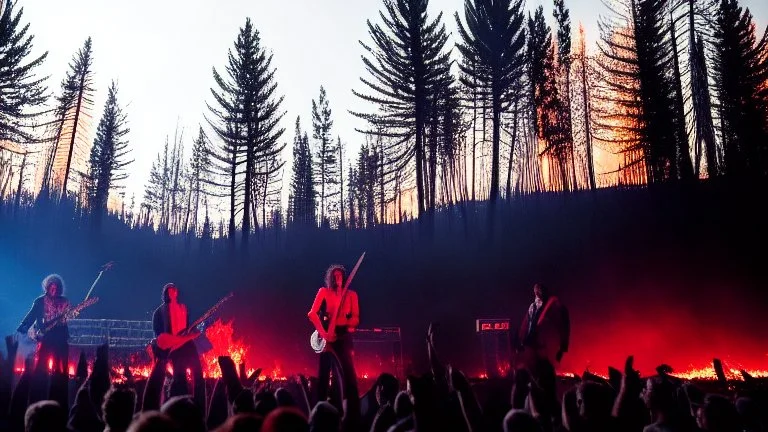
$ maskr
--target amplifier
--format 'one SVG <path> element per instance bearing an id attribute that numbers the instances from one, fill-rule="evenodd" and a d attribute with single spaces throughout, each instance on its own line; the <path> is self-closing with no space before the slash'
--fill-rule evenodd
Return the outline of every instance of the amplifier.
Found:
<path id="1" fill-rule="evenodd" d="M 510 341 L 510 319 L 476 319 L 476 332 L 479 336 L 482 347 L 482 359 L 485 371 L 486 377 L 497 377 L 504 376 L 509 372 L 512 352 Z"/>
<path id="2" fill-rule="evenodd" d="M 378 328 L 357 329 L 351 334 L 354 342 L 355 368 L 357 373 L 360 378 L 374 379 L 381 373 L 385 372 L 390 373 L 399 378 L 404 380 L 403 358 L 400 327 L 382 327 Z"/>

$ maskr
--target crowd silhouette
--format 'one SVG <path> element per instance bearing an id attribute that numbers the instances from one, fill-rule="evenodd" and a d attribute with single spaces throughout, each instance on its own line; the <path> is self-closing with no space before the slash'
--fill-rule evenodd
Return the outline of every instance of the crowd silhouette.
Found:
<path id="1" fill-rule="evenodd" d="M 165 360 L 156 359 L 150 377 L 117 376 L 110 366 L 108 346 L 99 346 L 90 372 L 83 353 L 73 377 L 47 370 L 45 364 L 28 358 L 23 368 L 14 364 L 18 342 L 13 336 L 6 337 L 7 356 L 2 361 L 0 385 L 0 429 L 10 431 L 75 431 L 79 432 L 160 431 L 315 431 L 320 432 L 367 431 L 643 431 L 764 431 L 768 393 L 760 380 L 746 376 L 746 381 L 686 381 L 673 376 L 666 364 L 658 367 L 655 376 L 643 377 L 633 368 L 633 357 L 629 355 L 622 371 L 612 368 L 607 379 L 586 372 L 582 377 L 559 377 L 556 383 L 543 382 L 555 374 L 537 375 L 522 367 L 499 379 L 472 380 L 439 357 L 434 335 L 437 327 L 430 326 L 425 340 L 430 367 L 423 374 L 406 376 L 405 381 L 385 372 L 359 397 L 359 410 L 345 411 L 348 402 L 340 400 L 345 377 L 333 376 L 328 400 L 317 400 L 317 378 L 298 375 L 282 381 L 259 376 L 260 368 L 246 377 L 244 365 L 238 365 L 229 357 L 219 357 L 220 379 L 208 379 L 205 407 L 189 395 L 192 382 L 174 383 Z"/>

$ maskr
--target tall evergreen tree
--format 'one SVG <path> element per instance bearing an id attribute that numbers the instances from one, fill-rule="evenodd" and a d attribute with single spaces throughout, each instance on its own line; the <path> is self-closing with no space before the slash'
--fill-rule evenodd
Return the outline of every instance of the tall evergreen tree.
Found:
<path id="1" fill-rule="evenodd" d="M 354 229 L 359 227 L 357 211 L 358 195 L 358 174 L 355 165 L 351 165 L 348 170 L 347 183 L 347 207 L 349 212 L 348 227 Z"/>
<path id="2" fill-rule="evenodd" d="M 300 118 L 297 116 L 293 149 L 293 165 L 291 185 L 291 192 L 293 209 L 292 218 L 294 223 L 307 226 L 316 226 L 316 196 L 313 169 L 312 155 L 307 134 L 301 130 L 300 122 Z"/>
<path id="3" fill-rule="evenodd" d="M 353 91 L 355 95 L 378 106 L 378 112 L 373 114 L 352 113 L 372 124 L 371 130 L 362 132 L 393 138 L 386 148 L 388 166 L 385 172 L 392 173 L 408 167 L 415 170 L 418 214 L 423 215 L 428 206 L 426 184 L 426 158 L 424 138 L 430 100 L 435 98 L 449 76 L 450 62 L 449 53 L 445 51 L 448 37 L 440 13 L 434 20 L 430 20 L 427 13 L 429 0 L 384 0 L 385 12 L 380 13 L 384 26 L 368 22 L 369 33 L 373 41 L 373 47 L 360 42 L 368 55 L 362 58 L 370 78 L 360 78 L 372 94 Z"/>
<path id="4" fill-rule="evenodd" d="M 320 222 L 324 225 L 327 215 L 326 211 L 330 206 L 329 199 L 337 194 L 334 187 L 338 183 L 337 150 L 332 141 L 331 130 L 333 123 L 329 103 L 325 89 L 321 85 L 318 101 L 312 100 L 312 114 L 313 134 L 316 144 L 314 162 L 320 188 L 319 192 L 320 208 Z"/>
<path id="5" fill-rule="evenodd" d="M 499 196 L 499 165 L 502 115 L 508 111 L 517 96 L 514 91 L 515 85 L 523 77 L 524 68 L 525 33 L 522 0 L 464 0 L 465 23 L 462 23 L 457 12 L 455 16 L 458 25 L 462 43 L 457 45 L 462 55 L 461 69 L 465 76 L 463 85 L 477 88 L 488 95 L 491 103 L 492 125 L 491 181 L 489 195 L 491 202 L 495 203 Z"/>
<path id="6" fill-rule="evenodd" d="M 339 136 L 337 138 L 338 164 L 339 180 L 338 182 L 339 186 L 339 190 L 340 222 L 339 228 L 345 228 L 346 226 L 345 214 L 344 201 L 344 180 L 343 151 L 344 147 Z"/>
<path id="7" fill-rule="evenodd" d="M 250 19 L 246 19 L 245 25 L 240 30 L 233 50 L 229 50 L 226 78 L 213 69 L 214 80 L 218 89 L 211 89 L 215 104 L 209 106 L 214 118 L 208 122 L 225 144 L 226 148 L 220 158 L 226 161 L 225 167 L 232 183 L 231 200 L 234 209 L 237 184 L 242 185 L 242 237 L 241 250 L 244 256 L 248 255 L 255 181 L 254 176 L 272 178 L 283 165 L 270 163 L 286 146 L 278 142 L 285 130 L 279 127 L 279 122 L 284 113 L 279 110 L 284 97 L 278 97 L 276 91 L 275 70 L 272 66 L 272 54 L 268 54 L 262 45 L 258 31 L 253 26 Z M 236 167 L 245 164 L 244 172 L 238 172 Z"/>
<path id="8" fill-rule="evenodd" d="M 90 172 L 92 189 L 89 195 L 91 200 L 90 207 L 98 226 L 102 213 L 107 210 L 107 202 L 111 188 L 115 187 L 116 183 L 126 179 L 128 175 L 124 170 L 134 160 L 128 160 L 127 157 L 129 152 L 128 143 L 125 138 L 130 130 L 127 126 L 126 114 L 122 110 L 118 103 L 117 96 L 118 89 L 114 80 L 109 89 L 102 117 L 98 125 L 90 156 Z"/>
<path id="9" fill-rule="evenodd" d="M 47 57 L 47 51 L 36 58 L 31 57 L 34 36 L 29 33 L 29 24 L 22 25 L 23 8 L 14 9 L 18 4 L 13 0 L 3 0 L 0 4 L 0 86 L 2 93 L 0 100 L 0 141 L 9 141 L 17 143 L 31 142 L 35 139 L 30 128 L 42 112 L 35 110 L 47 101 L 47 90 L 44 85 L 45 77 L 37 78 L 34 73 Z"/>
<path id="10" fill-rule="evenodd" d="M 692 108 L 695 126 L 694 139 L 694 177 L 699 178 L 701 158 L 702 153 L 706 154 L 707 174 L 710 178 L 718 176 L 720 172 L 720 162 L 717 148 L 713 116 L 713 106 L 711 100 L 707 62 L 702 34 L 695 30 L 694 22 L 694 0 L 689 0 L 689 13 L 690 19 L 689 28 L 689 64 Z"/>
<path id="11" fill-rule="evenodd" d="M 723 153 L 723 167 L 726 174 L 731 176 L 742 175 L 763 175 L 768 174 L 768 90 L 768 30 L 758 39 L 756 33 L 756 27 L 750 11 L 741 9 L 737 0 L 721 0 L 718 11 L 714 36 L 714 56 L 713 67 L 715 87 L 719 105 Z"/>
<path id="12" fill-rule="evenodd" d="M 144 226 L 149 225 L 151 220 L 156 219 L 158 224 L 158 231 L 168 233 L 169 209 L 168 200 L 170 188 L 171 171 L 168 156 L 168 143 L 167 139 L 162 153 L 159 153 L 152 165 L 149 178 L 145 187 L 145 191 L 142 205 L 145 209 L 144 221 L 142 222 Z"/>
<path id="13" fill-rule="evenodd" d="M 680 173 L 680 158 L 688 153 L 688 144 L 675 131 L 674 85 L 672 71 L 674 67 L 670 42 L 666 0 L 617 0 L 612 10 L 616 16 L 612 21 L 603 20 L 601 24 L 601 40 L 599 47 L 602 55 L 599 59 L 602 75 L 602 90 L 600 96 L 601 128 L 608 127 L 610 135 L 608 140 L 619 147 L 619 151 L 628 156 L 625 167 L 642 167 L 644 180 L 650 183 L 657 183 L 686 176 L 688 172 Z"/>
<path id="14" fill-rule="evenodd" d="M 528 45 L 527 49 L 528 63 L 529 99 L 532 103 L 529 106 L 529 116 L 534 120 L 534 127 L 539 143 L 538 152 L 548 158 L 549 187 L 556 190 L 565 190 L 569 188 L 571 174 L 568 161 L 571 157 L 570 116 L 563 113 L 567 110 L 563 95 L 558 88 L 555 48 L 550 27 L 546 24 L 543 7 L 539 6 L 533 17 L 529 17 Z"/>
<path id="15" fill-rule="evenodd" d="M 209 140 L 201 125 L 198 132 L 198 136 L 193 142 L 192 154 L 189 164 L 189 171 L 190 193 L 191 197 L 190 204 L 192 216 L 191 230 L 197 231 L 201 197 L 205 197 L 207 193 L 207 187 L 210 181 L 210 170 L 212 149 Z"/>
<path id="16" fill-rule="evenodd" d="M 554 0 L 554 17 L 557 23 L 558 68 L 562 83 L 560 93 L 559 121 L 562 132 L 563 152 L 569 161 L 572 189 L 577 188 L 575 147 L 573 137 L 571 94 L 572 43 L 570 13 L 566 7 L 564 0 Z"/>
<path id="17" fill-rule="evenodd" d="M 58 105 L 55 111 L 59 120 L 54 145 L 53 167 L 57 172 L 57 179 L 61 179 L 61 194 L 66 196 L 73 156 L 77 151 L 76 147 L 78 138 L 82 141 L 86 133 L 85 128 L 88 121 L 88 114 L 92 107 L 94 89 L 93 85 L 92 56 L 92 42 L 89 36 L 83 46 L 74 56 L 70 68 L 62 83 L 62 93 L 58 98 Z"/>

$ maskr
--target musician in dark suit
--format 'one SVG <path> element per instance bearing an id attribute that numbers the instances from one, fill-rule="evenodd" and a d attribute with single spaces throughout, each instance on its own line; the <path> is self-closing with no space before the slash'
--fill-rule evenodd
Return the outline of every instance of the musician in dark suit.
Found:
<path id="1" fill-rule="evenodd" d="M 189 394 L 186 376 L 187 369 L 191 371 L 194 387 L 193 395 L 197 405 L 205 410 L 206 392 L 201 363 L 199 354 L 193 340 L 189 340 L 181 346 L 169 353 L 163 351 L 155 345 L 155 352 L 159 357 L 170 361 L 173 368 L 173 384 L 171 388 L 171 396 Z M 169 283 L 163 287 L 162 298 L 163 303 L 156 309 L 153 315 L 153 328 L 156 336 L 166 333 L 173 335 L 177 335 L 189 326 L 189 317 L 186 305 L 178 301 L 179 291 L 175 284 Z"/>
<path id="2" fill-rule="evenodd" d="M 68 312 L 70 305 L 69 300 L 63 296 L 64 290 L 64 283 L 62 277 L 56 274 L 51 274 L 42 281 L 42 286 L 44 294 L 34 300 L 31 308 L 22 321 L 17 329 L 18 333 L 26 333 L 32 325 L 36 324 L 37 329 L 42 329 L 53 320 Z M 39 347 L 37 369 L 47 368 L 50 360 L 52 363 L 52 370 L 68 374 L 68 347 L 69 333 L 67 324 L 64 320 L 42 336 Z"/>
<path id="3" fill-rule="evenodd" d="M 340 265 L 333 265 L 328 268 L 325 277 L 325 287 L 320 288 L 317 293 L 308 316 L 315 328 L 327 343 L 325 352 L 320 354 L 320 360 L 318 382 L 318 401 L 323 401 L 327 399 L 328 385 L 331 369 L 335 369 L 335 375 L 339 375 L 343 384 L 343 394 L 348 406 L 344 409 L 345 415 L 356 413 L 359 417 L 359 398 L 356 372 L 354 368 L 352 334 L 358 326 L 360 321 L 360 316 L 357 292 L 348 289 L 345 295 L 341 298 L 346 276 L 344 267 Z M 333 315 L 337 315 L 335 330 L 332 334 L 327 331 Z"/>

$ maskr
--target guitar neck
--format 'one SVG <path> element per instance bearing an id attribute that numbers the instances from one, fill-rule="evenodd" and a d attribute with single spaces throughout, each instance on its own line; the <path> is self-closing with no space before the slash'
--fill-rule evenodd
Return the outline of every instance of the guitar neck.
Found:
<path id="1" fill-rule="evenodd" d="M 205 313 L 180 333 L 181 334 L 185 334 L 212 316 L 215 311 L 227 300 L 233 295 L 231 294 L 222 299 L 212 307 Z"/>
<path id="2" fill-rule="evenodd" d="M 336 322 L 343 305 L 345 297 L 347 290 L 347 286 L 345 286 L 341 294 L 340 299 L 335 312 L 332 316 L 328 328 L 327 333 L 332 334 L 335 332 Z"/>

